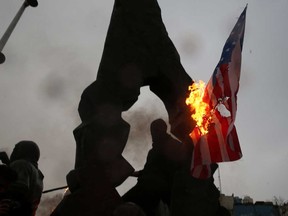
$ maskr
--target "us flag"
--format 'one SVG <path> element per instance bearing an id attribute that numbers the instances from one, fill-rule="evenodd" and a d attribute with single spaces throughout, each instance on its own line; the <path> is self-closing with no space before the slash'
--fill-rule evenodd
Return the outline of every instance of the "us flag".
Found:
<path id="1" fill-rule="evenodd" d="M 204 94 L 203 101 L 207 103 L 211 112 L 210 114 L 212 118 L 209 128 L 209 132 L 203 136 L 196 126 L 190 135 L 194 144 L 194 148 L 191 165 L 191 173 L 193 177 L 200 178 L 207 178 L 212 175 L 210 165 L 214 163 L 237 160 L 241 158 L 242 154 L 234 122 L 235 122 L 237 107 L 237 93 L 239 88 L 239 84 L 241 67 L 241 55 L 243 43 L 245 27 L 246 13 L 247 6 L 246 5 L 224 46 L 220 60 L 214 71 L 212 76 L 206 86 Z"/>

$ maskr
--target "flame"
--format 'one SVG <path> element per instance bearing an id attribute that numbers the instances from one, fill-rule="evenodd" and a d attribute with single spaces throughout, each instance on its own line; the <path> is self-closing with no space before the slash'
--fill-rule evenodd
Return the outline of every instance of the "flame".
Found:
<path id="1" fill-rule="evenodd" d="M 196 122 L 196 126 L 199 130 L 202 135 L 207 134 L 209 130 L 209 126 L 211 122 L 212 118 L 211 116 L 211 112 L 207 103 L 203 101 L 203 99 L 206 83 L 199 79 L 199 83 L 195 82 L 190 86 L 189 85 L 188 89 L 190 92 L 189 96 L 186 100 L 186 104 L 189 106 L 192 113 L 191 118 Z"/>

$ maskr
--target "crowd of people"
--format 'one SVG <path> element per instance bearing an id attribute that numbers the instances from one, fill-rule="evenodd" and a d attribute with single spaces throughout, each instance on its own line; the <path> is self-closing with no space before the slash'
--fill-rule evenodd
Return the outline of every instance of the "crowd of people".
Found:
<path id="1" fill-rule="evenodd" d="M 218 199 L 220 194 L 214 183 L 213 176 L 206 180 L 201 180 L 193 178 L 189 173 L 190 156 L 192 149 L 170 135 L 167 130 L 167 125 L 163 119 L 157 119 L 152 122 L 150 127 L 152 140 L 152 146 L 147 155 L 146 162 L 143 169 L 135 172 L 131 175 L 137 178 L 137 183 L 122 196 L 123 204 L 119 205 L 113 212 L 113 216 L 120 216 L 125 215 L 138 216 L 195 215 L 206 215 L 225 216 L 230 215 L 228 211 L 220 206 Z M 10 157 L 4 152 L 0 152 L 0 158 L 2 162 L 0 166 L 0 216 L 35 216 L 37 208 L 40 202 L 43 189 L 43 180 L 44 176 L 38 167 L 38 162 L 40 155 L 40 151 L 38 145 L 32 141 L 21 141 L 15 145 Z M 214 163 L 213 167 L 214 173 L 218 166 Z"/>

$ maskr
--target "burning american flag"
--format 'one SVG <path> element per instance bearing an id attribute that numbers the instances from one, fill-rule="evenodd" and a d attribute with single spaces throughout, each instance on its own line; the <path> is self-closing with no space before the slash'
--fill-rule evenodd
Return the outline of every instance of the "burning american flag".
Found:
<path id="1" fill-rule="evenodd" d="M 214 163 L 228 161 L 234 161 L 240 159 L 242 156 L 241 150 L 234 122 L 235 122 L 237 107 L 237 94 L 239 87 L 241 64 L 241 55 L 244 37 L 246 13 L 247 5 L 239 18 L 224 46 L 220 60 L 213 73 L 213 74 L 205 88 L 202 82 L 196 83 L 189 87 L 190 94 L 185 103 L 190 106 L 193 113 L 192 118 L 198 123 L 190 134 L 194 144 L 194 148 L 191 165 L 191 173 L 193 177 L 200 178 L 207 178 L 211 176 L 210 164 Z"/>

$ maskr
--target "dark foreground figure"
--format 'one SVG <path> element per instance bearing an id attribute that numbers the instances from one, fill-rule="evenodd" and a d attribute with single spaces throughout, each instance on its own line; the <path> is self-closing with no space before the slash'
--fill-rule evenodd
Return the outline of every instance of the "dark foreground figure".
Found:
<path id="1" fill-rule="evenodd" d="M 191 120 L 191 114 L 185 103 L 188 87 L 194 82 L 185 71 L 181 64 L 179 54 L 169 37 L 162 20 L 160 8 L 156 0 L 115 0 L 114 6 L 101 60 L 97 75 L 97 79 L 93 82 L 83 91 L 78 109 L 82 123 L 73 131 L 76 142 L 76 152 L 75 167 L 67 176 L 67 182 L 71 193 L 56 208 L 53 215 L 70 216 L 111 216 L 117 207 L 123 204 L 123 200 L 117 192 L 115 188 L 124 182 L 134 171 L 133 167 L 123 158 L 122 153 L 127 141 L 130 129 L 130 125 L 120 117 L 122 112 L 128 110 L 137 100 L 142 86 L 146 86 L 162 100 L 168 113 L 171 131 L 179 140 L 187 145 L 193 146 L 188 135 L 195 125 Z"/>
<path id="2" fill-rule="evenodd" d="M 40 151 L 37 144 L 32 141 L 21 141 L 16 144 L 10 157 L 10 161 L 6 160 L 7 165 L 1 165 L 0 182 L 0 216 L 35 216 L 42 194 L 43 186 L 43 179 L 44 177 L 42 173 L 38 168 L 38 162 L 40 155 Z"/>
<path id="3" fill-rule="evenodd" d="M 148 153 L 145 165 L 143 170 L 139 171 L 138 174 L 137 184 L 126 193 L 122 197 L 125 202 L 134 202 L 142 208 L 147 216 L 153 216 L 157 215 L 159 206 L 161 201 L 170 208 L 171 195 L 175 172 L 181 168 L 185 163 L 185 159 L 188 160 L 188 152 L 184 150 L 182 143 L 175 139 L 167 133 L 167 124 L 161 119 L 157 119 L 152 122 L 150 127 L 152 139 L 152 148 Z"/>
<path id="4" fill-rule="evenodd" d="M 141 170 L 138 179 L 137 184 L 126 193 L 122 197 L 125 202 L 134 202 L 142 208 L 147 216 L 166 216 L 167 214 L 161 214 L 161 209 L 159 212 L 159 206 L 163 203 L 167 206 L 171 216 L 211 215 L 218 216 L 222 215 L 220 212 L 221 209 L 218 200 L 220 194 L 213 182 L 213 177 L 206 180 L 199 180 L 190 176 L 190 162 L 191 148 L 180 142 L 167 133 L 167 124 L 161 119 L 157 119 L 151 123 L 152 148 L 148 153 L 146 162 L 143 170 Z M 217 165 L 213 165 L 213 173 L 217 169 Z"/>

